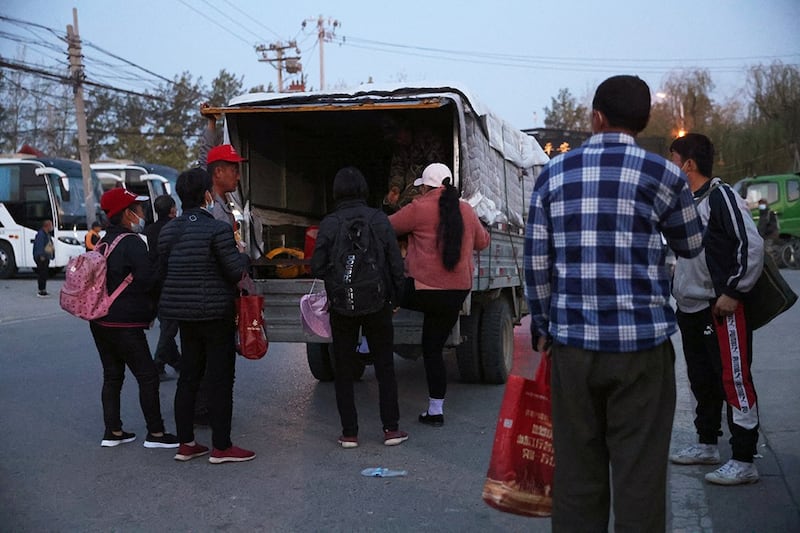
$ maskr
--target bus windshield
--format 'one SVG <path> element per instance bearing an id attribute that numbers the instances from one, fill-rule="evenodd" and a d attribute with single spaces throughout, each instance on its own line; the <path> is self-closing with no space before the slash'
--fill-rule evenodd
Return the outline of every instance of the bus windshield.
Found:
<path id="1" fill-rule="evenodd" d="M 55 206 L 58 214 L 58 230 L 87 230 L 84 188 L 79 166 L 76 173 L 75 168 L 61 169 L 67 176 L 63 178 L 54 174 L 47 175 Z M 96 216 L 101 216 L 100 201 L 103 191 L 99 180 L 94 171 L 91 172 L 94 195 Z"/>

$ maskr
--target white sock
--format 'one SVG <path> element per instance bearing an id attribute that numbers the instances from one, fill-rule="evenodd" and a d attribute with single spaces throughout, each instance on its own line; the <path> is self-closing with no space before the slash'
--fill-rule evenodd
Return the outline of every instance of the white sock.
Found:
<path id="1" fill-rule="evenodd" d="M 429 406 L 427 412 L 430 415 L 443 415 L 443 405 L 444 399 L 429 398 Z"/>

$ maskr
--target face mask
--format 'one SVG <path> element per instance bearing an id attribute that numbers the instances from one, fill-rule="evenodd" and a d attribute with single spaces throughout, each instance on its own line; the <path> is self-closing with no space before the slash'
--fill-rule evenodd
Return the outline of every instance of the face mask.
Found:
<path id="1" fill-rule="evenodd" d="M 145 220 L 137 215 L 138 222 L 134 224 L 133 225 L 132 223 L 131 230 L 136 233 L 141 233 L 144 231 L 145 225 Z"/>
<path id="2" fill-rule="evenodd" d="M 763 204 L 762 204 L 760 205 L 759 206 L 759 210 L 764 211 L 767 209 L 767 206 Z"/>

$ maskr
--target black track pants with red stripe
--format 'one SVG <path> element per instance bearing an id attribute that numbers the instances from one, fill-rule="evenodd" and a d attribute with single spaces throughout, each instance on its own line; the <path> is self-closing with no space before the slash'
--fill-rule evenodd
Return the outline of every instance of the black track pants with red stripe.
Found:
<path id="1" fill-rule="evenodd" d="M 690 387 L 697 402 L 695 423 L 700 443 L 716 444 L 721 433 L 721 407 L 726 404 L 728 426 L 731 434 L 732 459 L 751 463 L 756 452 L 759 423 L 756 393 L 751 374 L 752 352 L 752 331 L 746 324 L 743 306 L 740 302 L 735 313 L 723 320 L 714 320 L 710 307 L 695 313 L 677 312 Z"/>

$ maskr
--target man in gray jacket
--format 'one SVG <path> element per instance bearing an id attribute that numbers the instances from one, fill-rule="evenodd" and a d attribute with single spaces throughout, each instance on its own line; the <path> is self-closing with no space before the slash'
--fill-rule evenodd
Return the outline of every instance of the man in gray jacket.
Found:
<path id="1" fill-rule="evenodd" d="M 721 461 L 717 445 L 721 430 L 721 412 L 724 401 L 727 405 L 727 420 L 731 434 L 732 458 L 719 468 L 705 476 L 707 481 L 724 486 L 758 482 L 759 475 L 753 462 L 758 438 L 759 421 L 755 390 L 751 374 L 752 352 L 752 329 L 745 318 L 743 296 L 754 287 L 763 267 L 763 243 L 744 200 L 718 178 L 711 179 L 714 154 L 713 144 L 705 135 L 689 134 L 674 141 L 671 146 L 672 161 L 686 174 L 705 228 L 702 253 L 693 259 L 678 258 L 673 283 L 673 294 L 677 303 L 677 319 L 681 333 L 690 386 L 697 402 L 695 423 L 700 443 L 691 445 L 670 456 L 672 462 L 678 464 L 717 464 Z"/>

